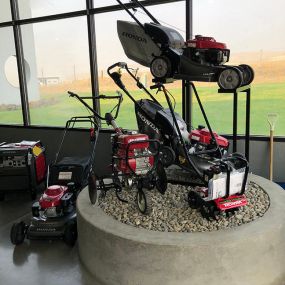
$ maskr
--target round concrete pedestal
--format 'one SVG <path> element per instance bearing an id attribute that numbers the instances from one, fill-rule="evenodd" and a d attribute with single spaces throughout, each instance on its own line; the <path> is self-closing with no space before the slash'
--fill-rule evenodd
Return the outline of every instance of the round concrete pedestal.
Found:
<path id="1" fill-rule="evenodd" d="M 97 206 L 92 206 L 89 201 L 88 193 L 85 189 L 79 196 L 77 204 L 78 216 L 79 252 L 82 262 L 95 277 L 100 285 L 138 285 L 145 284 L 150 285 L 154 284 L 175 285 L 202 285 L 207 284 L 216 285 L 282 285 L 285 277 L 285 192 L 277 185 L 263 178 L 252 175 L 251 180 L 263 187 L 270 196 L 271 206 L 264 216 L 250 223 L 231 229 L 200 233 L 175 233 L 148 231 L 123 224 L 107 215 Z"/>

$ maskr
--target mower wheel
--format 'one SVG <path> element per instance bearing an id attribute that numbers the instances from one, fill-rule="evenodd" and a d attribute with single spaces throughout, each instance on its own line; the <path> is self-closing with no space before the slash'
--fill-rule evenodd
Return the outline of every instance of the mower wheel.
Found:
<path id="1" fill-rule="evenodd" d="M 88 188 L 89 196 L 91 203 L 92 204 L 94 205 L 96 203 L 97 199 L 97 191 L 96 178 L 94 173 L 91 173 L 88 178 Z"/>
<path id="2" fill-rule="evenodd" d="M 210 202 L 206 202 L 202 204 L 200 210 L 202 217 L 207 219 L 209 222 L 211 218 L 214 220 L 218 220 L 219 212 L 216 208 L 214 204 Z"/>
<path id="3" fill-rule="evenodd" d="M 202 199 L 201 198 L 197 192 L 193 191 L 189 191 L 188 196 L 188 203 L 190 208 L 192 209 L 196 209 L 200 208 L 202 203 L 201 202 Z"/>
<path id="4" fill-rule="evenodd" d="M 253 81 L 254 77 L 254 71 L 251 66 L 250 66 L 246 64 L 241 64 L 243 65 L 239 65 L 239 69 L 240 68 L 242 69 L 243 79 L 243 85 L 247 85 L 251 83 Z"/>
<path id="5" fill-rule="evenodd" d="M 22 221 L 18 223 L 14 223 L 11 229 L 10 233 L 10 237 L 11 243 L 15 245 L 19 245 L 22 244 L 25 238 L 26 232 L 26 226 L 24 222 Z"/>
<path id="6" fill-rule="evenodd" d="M 243 83 L 243 75 L 239 68 L 232 66 L 226 68 L 219 74 L 218 79 L 218 84 L 221 89 L 229 90 L 233 90 L 239 88 Z"/>
<path id="7" fill-rule="evenodd" d="M 158 191 L 162 194 L 164 194 L 166 192 L 167 188 L 167 176 L 164 168 L 162 162 L 159 161 L 157 164 L 156 171 L 157 176 L 156 181 L 156 187 Z"/>
<path id="8" fill-rule="evenodd" d="M 151 200 L 148 196 L 149 196 L 148 193 L 150 192 L 145 192 L 144 190 L 140 189 L 137 191 L 136 198 L 136 203 L 139 210 L 142 214 L 146 215 L 150 213 L 152 209 Z"/>
<path id="9" fill-rule="evenodd" d="M 163 166 L 167 167 L 171 165 L 175 162 L 175 153 L 173 149 L 171 147 L 167 146 L 163 146 L 161 149 L 161 161 L 163 165 Z"/>
<path id="10" fill-rule="evenodd" d="M 151 73 L 155 78 L 162 79 L 168 78 L 171 76 L 172 72 L 172 67 L 171 62 L 168 57 L 164 56 L 157 56 L 159 57 L 155 57 L 150 64 L 150 69 Z"/>
<path id="11" fill-rule="evenodd" d="M 73 247 L 77 239 L 77 223 L 75 222 L 71 222 L 67 224 L 65 229 L 63 239 L 64 241 L 67 245 Z"/>

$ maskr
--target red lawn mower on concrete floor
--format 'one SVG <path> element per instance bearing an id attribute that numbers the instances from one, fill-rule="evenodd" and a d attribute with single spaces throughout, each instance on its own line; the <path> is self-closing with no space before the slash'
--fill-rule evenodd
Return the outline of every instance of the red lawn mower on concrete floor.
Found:
<path id="1" fill-rule="evenodd" d="M 218 82 L 219 88 L 227 90 L 232 90 L 251 83 L 254 78 L 254 70 L 248 65 L 244 64 L 237 66 L 223 65 L 229 61 L 230 51 L 224 43 L 217 42 L 213 37 L 208 37 L 197 35 L 194 39 L 184 40 L 180 33 L 173 29 L 162 25 L 158 21 L 139 1 L 135 0 L 130 1 L 135 6 L 141 8 L 143 13 L 151 19 L 152 23 L 141 23 L 138 19 L 122 1 L 116 0 L 121 6 L 132 18 L 136 22 L 120 21 L 117 22 L 118 35 L 126 55 L 131 59 L 139 63 L 144 66 L 149 67 L 155 82 L 166 83 L 171 82 L 176 79 L 182 79 L 191 81 Z"/>
<path id="2" fill-rule="evenodd" d="M 49 166 L 48 181 L 46 189 L 38 201 L 32 205 L 32 217 L 28 225 L 23 221 L 13 224 L 10 234 L 11 242 L 15 245 L 22 244 L 26 236 L 27 239 L 63 239 L 68 245 L 73 246 L 77 238 L 76 207 L 76 200 L 79 193 L 87 184 L 92 174 L 92 167 L 98 135 L 98 123 L 93 116 L 87 116 L 85 117 L 74 117 L 67 121 L 63 135 L 54 163 Z M 90 126 L 90 152 L 85 156 L 64 156 L 59 160 L 67 132 L 72 130 L 76 126 L 88 123 Z"/>
<path id="3" fill-rule="evenodd" d="M 76 98 L 93 113 L 95 117 L 113 127 L 115 133 L 111 135 L 112 153 L 112 161 L 110 166 L 112 173 L 110 176 L 101 177 L 93 175 L 88 187 L 90 200 L 93 205 L 97 200 L 97 191 L 100 190 L 101 197 L 105 197 L 107 190 L 115 190 L 118 199 L 123 202 L 128 202 L 121 197 L 121 193 L 124 188 L 130 189 L 136 186 L 137 190 L 135 202 L 140 212 L 144 214 L 148 212 L 151 208 L 149 203 L 147 190 L 151 190 L 156 187 L 160 193 L 165 193 L 167 186 L 167 179 L 165 171 L 159 156 L 160 151 L 160 142 L 155 139 L 149 139 L 148 134 L 138 133 L 137 131 L 125 130 L 119 127 L 115 120 L 117 118 L 122 100 L 122 95 L 112 96 L 99 95 L 111 99 L 118 99 L 118 104 L 111 110 L 116 112 L 113 117 L 112 112 L 106 113 L 104 117 L 99 114 L 92 108 L 80 97 L 76 94 L 70 92 L 71 96 Z M 150 149 L 150 145 L 155 145 L 155 150 Z"/>

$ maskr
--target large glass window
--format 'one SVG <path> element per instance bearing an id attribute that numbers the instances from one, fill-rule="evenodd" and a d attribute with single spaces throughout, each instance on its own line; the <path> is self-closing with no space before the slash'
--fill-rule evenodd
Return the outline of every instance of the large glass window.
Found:
<path id="1" fill-rule="evenodd" d="M 11 15 L 10 0 L 3 0 L 1 1 L 0 18 L 0 22 L 4 22 L 11 21 Z"/>
<path id="2" fill-rule="evenodd" d="M 0 51 L 0 124 L 22 124 L 22 119 L 21 100 L 20 95 L 18 75 L 15 49 L 13 31 L 14 30 L 10 27 L 6 28 L 0 28 L 0 42 L 6 44 L 2 44 Z"/>
<path id="3" fill-rule="evenodd" d="M 84 0 L 59 0 L 61 1 L 55 0 L 18 0 L 18 2 L 20 18 L 27 18 L 45 16 L 56 14 L 71 12 L 78 10 L 82 10 L 86 9 L 86 1 Z"/>
<path id="4" fill-rule="evenodd" d="M 24 52 L 25 58 L 29 67 L 26 71 L 28 82 L 28 89 L 31 123 L 33 125 L 63 126 L 68 119 L 73 116 L 86 115 L 87 111 L 81 104 L 74 99 L 68 97 L 67 91 L 70 90 L 82 96 L 90 96 L 91 92 L 90 69 L 86 17 L 79 17 L 77 18 L 67 19 L 22 26 L 22 33 Z"/>
<path id="5" fill-rule="evenodd" d="M 127 58 L 117 35 L 117 20 L 134 21 L 125 11 L 119 11 L 106 14 L 101 14 L 95 15 L 96 27 L 97 49 L 100 93 L 113 94 L 119 89 L 108 76 L 106 71 L 109 66 L 117 62 L 122 61 L 126 62 L 128 66 L 134 69 L 138 69 L 137 74 L 140 78 L 142 83 L 149 87 L 152 83 L 152 77 L 150 73 L 149 68 L 142 66 L 135 62 Z M 185 35 L 184 29 L 185 25 L 185 3 L 182 2 L 149 7 L 149 11 L 164 25 L 171 25 L 178 29 L 184 37 Z M 121 127 L 130 128 L 137 128 L 136 120 L 134 112 L 134 107 L 132 102 L 128 97 L 124 95 L 124 99 L 120 113 L 118 118 L 118 122 Z M 136 100 L 147 97 L 143 92 L 138 90 L 135 83 L 127 74 L 123 72 L 122 78 L 126 86 L 129 90 Z M 176 111 L 181 113 L 182 105 L 181 82 L 178 81 L 172 84 L 168 84 L 168 88 L 175 98 L 176 104 Z M 142 23 L 151 21 L 140 9 L 137 9 L 136 15 L 142 22 Z M 101 103 L 101 111 L 103 114 L 110 109 L 107 101 Z M 166 105 L 166 101 L 163 95 L 159 93 L 155 95 L 160 102 L 164 105 Z M 172 17 L 174 8 L 178 16 L 179 17 Z"/>
<path id="6" fill-rule="evenodd" d="M 285 40 L 282 36 L 285 23 L 283 12 L 285 8 L 285 2 L 281 0 L 277 0 L 273 3 L 268 1 L 262 0 L 247 1 L 243 0 L 238 2 L 225 0 L 215 1 L 210 0 L 202 1 L 195 0 L 194 3 L 194 34 L 199 34 L 215 37 L 217 41 L 223 42 L 227 44 L 231 51 L 231 57 L 230 64 L 237 65 L 244 63 L 251 65 L 255 72 L 255 79 L 252 85 L 251 134 L 268 135 L 267 113 L 274 112 L 279 113 L 279 120 L 276 126 L 276 135 L 285 135 L 285 115 L 284 111 L 285 105 L 284 93 L 285 83 Z M 214 129 L 221 133 L 232 133 L 232 96 L 229 94 L 217 94 L 217 84 L 201 84 L 200 82 L 198 89 Z M 245 94 L 240 93 L 239 96 L 239 120 L 238 133 L 244 133 L 245 105 Z M 193 119 L 194 125 L 200 122 L 201 118 L 197 104 L 194 100 L 194 112 Z"/>

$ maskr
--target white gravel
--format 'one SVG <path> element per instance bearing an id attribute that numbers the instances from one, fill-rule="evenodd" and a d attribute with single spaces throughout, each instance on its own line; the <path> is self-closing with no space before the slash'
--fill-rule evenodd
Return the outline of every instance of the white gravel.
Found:
<path id="1" fill-rule="evenodd" d="M 108 191 L 105 198 L 99 198 L 99 203 L 104 212 L 119 221 L 126 224 L 155 231 L 178 232 L 198 232 L 213 231 L 228 228 L 232 228 L 252 221 L 263 216 L 269 207 L 270 203 L 268 195 L 261 187 L 254 183 L 250 183 L 246 195 L 248 199 L 248 206 L 242 207 L 231 216 L 222 215 L 217 221 L 213 220 L 209 221 L 203 218 L 198 210 L 192 209 L 188 206 L 187 195 L 191 187 L 187 186 L 168 184 L 168 188 L 165 195 L 161 195 L 156 189 L 149 191 L 149 196 L 152 201 L 152 211 L 147 215 L 141 214 L 134 203 L 134 198 L 136 193 L 136 189 L 123 191 L 122 196 L 127 199 L 130 203 L 124 203 L 118 200 L 114 191 Z"/>

